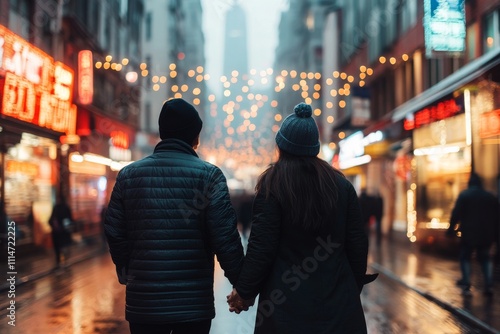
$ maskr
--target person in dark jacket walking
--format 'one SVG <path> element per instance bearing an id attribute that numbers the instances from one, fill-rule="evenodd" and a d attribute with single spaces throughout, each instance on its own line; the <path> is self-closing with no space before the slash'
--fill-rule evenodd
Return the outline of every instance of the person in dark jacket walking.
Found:
<path id="1" fill-rule="evenodd" d="M 252 228 L 242 271 L 234 289 L 227 297 L 230 310 L 238 313 L 245 309 L 259 295 L 255 329 L 255 333 L 366 333 L 367 331 L 360 295 L 363 285 L 376 277 L 365 275 L 367 267 L 368 239 L 364 231 L 360 208 L 354 187 L 342 174 L 317 156 L 320 150 L 319 133 L 310 105 L 302 103 L 294 107 L 294 113 L 284 120 L 276 136 L 279 153 L 278 161 L 267 169 L 258 180 L 253 210 Z"/>
<path id="2" fill-rule="evenodd" d="M 211 322 L 215 315 L 214 298 L 214 258 L 215 254 L 230 283 L 234 285 L 240 273 L 243 259 L 243 248 L 237 228 L 236 214 L 232 206 L 225 177 L 219 168 L 200 159 L 195 151 L 198 145 L 202 122 L 196 109 L 183 99 L 172 99 L 164 102 L 159 118 L 160 141 L 152 154 L 123 168 L 118 174 L 106 213 L 104 226 L 112 259 L 115 265 L 120 283 L 126 284 L 126 318 L 129 322 L 131 333 L 209 333 Z"/>
<path id="3" fill-rule="evenodd" d="M 53 209 L 49 219 L 49 223 L 51 230 L 52 241 L 55 253 L 56 267 L 60 266 L 62 259 L 63 254 L 66 260 L 68 254 L 64 252 L 64 249 L 71 244 L 71 234 L 69 230 L 69 226 L 73 221 L 72 212 L 63 195 L 59 195 Z"/>
<path id="4" fill-rule="evenodd" d="M 465 294 L 470 294 L 471 258 L 474 251 L 476 251 L 476 256 L 481 265 L 484 282 L 484 289 L 483 291 L 485 295 L 492 295 L 493 275 L 492 260 L 490 255 L 491 247 L 496 240 L 498 233 L 498 225 L 500 220 L 499 213 L 499 203 L 495 196 L 484 189 L 480 178 L 476 173 L 471 173 L 468 183 L 468 188 L 462 191 L 459 195 L 452 210 L 449 228 L 447 232 L 448 236 L 452 236 L 456 234 L 457 228 L 461 235 L 461 247 L 459 256 L 462 278 L 456 283 L 462 287 Z"/>

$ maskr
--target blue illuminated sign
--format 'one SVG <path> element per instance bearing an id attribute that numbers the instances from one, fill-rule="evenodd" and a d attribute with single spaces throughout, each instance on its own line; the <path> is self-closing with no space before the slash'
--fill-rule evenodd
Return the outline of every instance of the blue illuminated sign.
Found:
<path id="1" fill-rule="evenodd" d="M 426 52 L 427 57 L 435 56 L 443 53 L 455 55 L 459 55 L 465 51 L 466 26 L 465 15 L 465 0 L 424 0 L 424 25 Z"/>

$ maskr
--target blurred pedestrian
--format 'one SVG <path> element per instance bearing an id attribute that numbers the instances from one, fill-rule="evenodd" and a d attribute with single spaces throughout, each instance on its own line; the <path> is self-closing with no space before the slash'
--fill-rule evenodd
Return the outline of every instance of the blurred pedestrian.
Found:
<path id="1" fill-rule="evenodd" d="M 302 102 L 294 108 L 294 113 L 284 120 L 276 136 L 279 153 L 278 161 L 269 167 L 260 177 L 257 184 L 254 204 L 252 226 L 247 252 L 241 274 L 231 294 L 227 297 L 230 310 L 238 313 L 252 305 L 254 299 L 260 295 L 254 333 L 366 333 L 367 331 L 360 295 L 363 285 L 369 280 L 365 274 L 367 266 L 368 241 L 364 232 L 359 203 L 353 186 L 343 175 L 317 156 L 320 149 L 318 126 L 312 117 L 312 107 Z"/>
<path id="2" fill-rule="evenodd" d="M 374 216 L 375 211 L 374 206 L 374 198 L 366 193 L 366 189 L 363 188 L 360 194 L 358 199 L 361 210 L 361 217 L 365 233 L 368 238 L 370 236 L 371 220 Z"/>
<path id="3" fill-rule="evenodd" d="M 384 210 L 384 202 L 382 196 L 381 197 L 379 193 L 377 193 L 372 197 L 373 199 L 373 214 L 375 222 L 376 244 L 380 245 L 382 237 L 382 221 Z"/>
<path id="4" fill-rule="evenodd" d="M 239 223 L 241 226 L 241 233 L 242 237 L 245 241 L 249 239 L 248 238 L 251 226 L 252 212 L 253 199 L 254 199 L 253 195 L 245 192 L 241 197 L 237 213 Z"/>
<path id="5" fill-rule="evenodd" d="M 126 318 L 129 322 L 131 333 L 209 333 L 211 322 L 215 315 L 214 298 L 214 254 L 232 285 L 236 284 L 243 260 L 243 248 L 237 228 L 236 213 L 232 206 L 225 177 L 219 168 L 200 159 L 195 151 L 199 144 L 199 135 L 202 128 L 202 121 L 196 109 L 184 99 L 170 99 L 163 104 L 159 118 L 159 130 L 161 142 L 157 144 L 152 154 L 123 168 L 118 174 L 108 207 L 105 220 L 105 230 L 113 262 L 116 266 L 119 282 L 126 285 Z"/>
<path id="6" fill-rule="evenodd" d="M 480 177 L 476 173 L 471 173 L 468 183 L 468 188 L 462 191 L 458 196 L 451 214 L 450 225 L 447 233 L 450 237 L 456 234 L 456 230 L 460 232 L 461 238 L 461 247 L 459 256 L 462 278 L 456 283 L 461 286 L 465 294 L 470 294 L 471 280 L 471 262 L 472 254 L 476 251 L 476 257 L 481 266 L 484 282 L 484 286 L 483 291 L 485 295 L 492 295 L 493 277 L 493 266 L 491 256 L 491 247 L 496 240 L 498 233 L 498 225 L 500 220 L 499 213 L 499 203 L 496 197 L 492 194 L 483 189 Z"/>
<path id="7" fill-rule="evenodd" d="M 61 265 L 63 253 L 64 255 L 64 260 L 67 260 L 68 253 L 64 252 L 65 248 L 71 244 L 71 235 L 69 228 L 73 221 L 72 212 L 63 195 L 59 195 L 53 208 L 49 220 L 49 224 L 51 228 L 51 233 L 57 268 Z"/>

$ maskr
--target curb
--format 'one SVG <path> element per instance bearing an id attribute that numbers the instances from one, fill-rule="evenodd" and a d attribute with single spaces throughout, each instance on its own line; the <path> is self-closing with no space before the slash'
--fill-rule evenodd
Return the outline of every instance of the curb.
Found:
<path id="1" fill-rule="evenodd" d="M 443 301 L 426 292 L 408 284 L 402 280 L 396 275 L 392 272 L 386 268 L 377 263 L 370 263 L 369 266 L 382 274 L 404 286 L 414 291 L 427 299 L 457 316 L 471 324 L 485 331 L 485 333 L 500 334 L 500 331 L 497 330 L 479 319 L 475 317 L 468 312 Z"/>

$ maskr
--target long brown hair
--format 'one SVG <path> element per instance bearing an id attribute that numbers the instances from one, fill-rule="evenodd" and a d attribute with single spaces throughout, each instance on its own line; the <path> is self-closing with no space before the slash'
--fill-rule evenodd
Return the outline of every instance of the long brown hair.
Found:
<path id="1" fill-rule="evenodd" d="M 279 157 L 277 162 L 267 168 L 261 175 L 256 186 L 256 193 L 264 192 L 267 198 L 271 195 L 275 197 L 282 207 L 286 220 L 293 225 L 300 226 L 306 230 L 317 231 L 334 221 L 338 194 L 338 188 L 336 182 L 336 178 L 343 175 L 319 157 L 295 156 L 279 149 Z"/>

